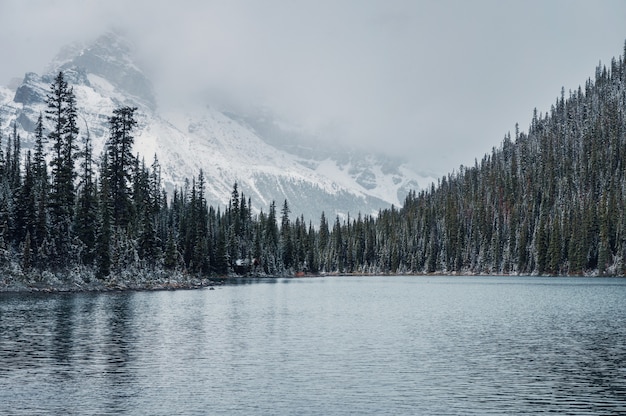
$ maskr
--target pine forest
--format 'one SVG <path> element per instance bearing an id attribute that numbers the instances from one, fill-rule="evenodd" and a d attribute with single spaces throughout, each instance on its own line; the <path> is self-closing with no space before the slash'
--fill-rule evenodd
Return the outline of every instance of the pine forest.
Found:
<path id="1" fill-rule="evenodd" d="M 90 282 L 127 282 L 148 286 L 175 277 L 186 281 L 236 275 L 277 276 L 332 273 L 341 274 L 424 274 L 626 275 L 626 60 L 622 57 L 596 69 L 595 77 L 574 91 L 563 91 L 548 113 L 534 112 L 527 134 L 515 126 L 515 131 L 506 135 L 500 145 L 470 167 L 462 166 L 425 190 L 410 192 L 401 208 L 381 209 L 376 216 L 358 213 L 348 217 L 306 219 L 292 214 L 287 201 L 254 211 L 253 202 L 234 185 L 228 206 L 209 207 L 204 197 L 205 181 L 202 171 L 168 195 L 163 189 L 157 156 L 149 162 L 133 152 L 133 131 L 136 124 L 136 107 L 120 107 L 108 115 L 109 137 L 102 155 L 94 155 L 88 129 L 78 130 L 80 105 L 61 71 L 49 88 L 45 113 L 40 114 L 34 134 L 35 147 L 23 153 L 16 127 L 0 133 L 0 265 L 5 287 L 22 281 L 26 286 L 55 282 L 82 287 Z"/>

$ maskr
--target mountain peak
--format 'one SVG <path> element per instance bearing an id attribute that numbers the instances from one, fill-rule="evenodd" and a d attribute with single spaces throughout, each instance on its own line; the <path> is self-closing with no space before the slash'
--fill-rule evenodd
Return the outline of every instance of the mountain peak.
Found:
<path id="1" fill-rule="evenodd" d="M 423 180 L 400 161 L 388 161 L 366 154 L 348 153 L 335 144 L 324 144 L 307 135 L 299 139 L 295 129 L 283 128 L 281 123 L 266 115 L 262 124 L 237 113 L 228 113 L 202 105 L 172 108 L 167 112 L 157 109 L 149 79 L 135 62 L 133 45 L 119 32 L 107 32 L 89 44 L 73 44 L 63 49 L 44 74 L 27 73 L 15 91 L 0 87 L 0 130 L 15 123 L 24 149 L 32 148 L 34 127 L 39 115 L 45 112 L 46 96 L 56 75 L 62 70 L 66 80 L 73 88 L 80 117 L 80 129 L 88 128 L 95 156 L 103 150 L 109 133 L 108 116 L 117 108 L 128 105 L 139 107 L 133 152 L 149 159 L 156 155 L 162 170 L 163 185 L 168 189 L 185 186 L 186 180 L 196 177 L 201 169 L 206 179 L 206 200 L 212 206 L 228 205 L 234 182 L 253 202 L 255 210 L 267 209 L 271 202 L 287 200 L 294 215 L 303 214 L 308 218 L 316 218 L 323 211 L 329 216 L 361 213 L 370 214 L 393 204 L 400 205 L 409 189 L 416 189 Z"/>
<path id="2" fill-rule="evenodd" d="M 142 69 L 136 64 L 134 60 L 132 43 L 119 31 L 109 31 L 102 35 L 92 42 L 87 44 L 76 43 L 62 48 L 47 69 L 47 74 L 55 74 L 61 71 L 79 74 L 78 79 L 71 81 L 78 82 L 89 82 L 85 79 L 81 79 L 80 74 L 92 74 L 104 78 L 121 91 L 153 110 L 157 109 L 152 85 Z"/>

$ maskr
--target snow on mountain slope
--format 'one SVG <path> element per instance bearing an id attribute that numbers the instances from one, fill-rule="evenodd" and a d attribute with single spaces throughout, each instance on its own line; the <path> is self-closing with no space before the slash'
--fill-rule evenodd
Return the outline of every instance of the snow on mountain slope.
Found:
<path id="1" fill-rule="evenodd" d="M 45 111 L 45 97 L 56 74 L 62 70 L 75 93 L 79 112 L 81 136 L 88 130 L 94 144 L 94 155 L 100 154 L 108 137 L 108 118 L 114 109 L 123 105 L 138 106 L 134 150 L 150 165 L 156 154 L 161 165 L 163 181 L 167 188 L 183 186 L 185 179 L 196 178 L 202 168 L 205 177 L 207 199 L 210 204 L 222 206 L 228 203 L 234 182 L 250 198 L 255 209 L 267 211 L 272 200 L 280 207 L 286 198 L 294 215 L 302 214 L 315 222 L 323 210 L 329 216 L 361 213 L 370 214 L 392 204 L 399 205 L 407 191 L 427 185 L 424 179 L 403 165 L 391 163 L 384 164 L 375 156 L 344 157 L 327 148 L 325 155 L 291 152 L 271 144 L 272 139 L 248 123 L 209 106 L 165 114 L 159 113 L 150 82 L 131 59 L 130 46 L 118 35 L 109 32 L 91 45 L 66 47 L 43 76 L 29 72 L 15 91 L 4 87 L 0 88 L 0 127 L 5 132 L 16 121 L 25 149 L 32 145 L 32 132 L 39 113 Z"/>
<path id="2" fill-rule="evenodd" d="M 335 182 L 347 188 L 352 188 L 359 186 L 365 189 L 368 194 L 394 205 L 399 206 L 404 202 L 401 198 L 407 194 L 410 189 L 420 189 L 420 184 L 416 178 L 412 178 L 412 174 L 406 166 L 398 166 L 398 173 L 392 174 L 383 172 L 383 167 L 373 161 L 365 167 L 356 165 L 352 161 L 346 165 L 339 164 L 336 160 L 328 158 L 318 164 L 315 171 L 321 175 L 327 177 L 332 177 Z"/>

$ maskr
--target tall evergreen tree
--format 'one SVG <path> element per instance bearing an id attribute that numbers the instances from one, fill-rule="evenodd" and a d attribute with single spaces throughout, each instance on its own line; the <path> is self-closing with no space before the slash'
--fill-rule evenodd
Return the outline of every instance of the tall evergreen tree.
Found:
<path id="1" fill-rule="evenodd" d="M 98 204 L 96 239 L 95 244 L 95 250 L 96 276 L 102 280 L 110 274 L 112 263 L 112 211 L 108 181 L 107 177 L 103 177 L 100 184 Z"/>
<path id="2" fill-rule="evenodd" d="M 11 188 L 15 191 L 19 188 L 21 177 L 21 138 L 17 131 L 17 124 L 14 120 L 13 125 L 13 129 L 12 140 L 8 140 L 7 151 L 7 155 L 9 155 L 7 159 L 7 166 Z"/>
<path id="3" fill-rule="evenodd" d="M 291 230 L 290 217 L 289 219 L 290 211 L 287 200 L 285 200 L 281 212 L 280 244 L 280 246 L 283 268 L 290 269 L 294 264 L 294 248 Z"/>
<path id="4" fill-rule="evenodd" d="M 50 87 L 50 92 L 46 97 L 47 108 L 46 117 L 52 125 L 47 137 L 53 146 L 53 155 L 50 163 L 52 168 L 52 183 L 50 195 L 51 231 L 56 253 L 55 257 L 57 266 L 66 266 L 71 242 L 71 226 L 73 219 L 75 196 L 74 180 L 76 175 L 74 168 L 77 150 L 76 139 L 78 135 L 76 103 L 73 90 L 64 79 L 63 71 L 59 73 Z"/>
<path id="5" fill-rule="evenodd" d="M 81 161 L 80 165 L 81 169 L 76 212 L 74 223 L 74 228 L 76 235 L 81 243 L 80 251 L 82 263 L 86 265 L 92 265 L 95 259 L 95 253 L 97 226 L 98 210 L 97 192 L 94 180 L 95 173 L 93 167 L 92 144 L 88 128 L 83 139 L 83 147 L 80 153 Z"/>
<path id="6" fill-rule="evenodd" d="M 16 246 L 21 245 L 26 238 L 26 234 L 30 237 L 34 232 L 36 228 L 36 206 L 35 183 L 31 159 L 31 153 L 28 151 L 25 163 L 25 171 L 23 181 L 20 187 L 15 190 L 15 203 L 14 219 L 12 223 L 13 229 L 13 241 Z M 29 240 L 29 250 L 31 243 Z"/>
<path id="7" fill-rule="evenodd" d="M 132 208 L 130 184 L 133 168 L 135 164 L 135 158 L 131 151 L 134 141 L 133 131 L 137 124 L 135 117 L 136 107 L 126 107 L 114 109 L 113 114 L 109 119 L 110 133 L 105 150 L 108 162 L 104 168 L 103 173 L 107 178 L 113 212 L 113 224 L 118 227 L 126 227 L 130 221 Z"/>
<path id="8" fill-rule="evenodd" d="M 40 112 L 35 129 L 35 141 L 33 163 L 33 170 L 35 185 L 36 224 L 35 230 L 32 236 L 35 248 L 38 250 L 39 246 L 48 239 L 48 207 L 49 197 L 48 199 L 49 187 L 45 147 L 46 139 L 44 134 L 43 117 Z"/>

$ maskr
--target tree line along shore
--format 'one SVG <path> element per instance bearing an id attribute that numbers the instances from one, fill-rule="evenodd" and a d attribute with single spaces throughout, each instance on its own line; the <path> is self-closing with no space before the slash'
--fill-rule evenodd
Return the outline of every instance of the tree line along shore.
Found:
<path id="1" fill-rule="evenodd" d="M 360 214 L 329 218 L 322 212 L 316 222 L 291 214 L 288 201 L 257 210 L 235 183 L 227 206 L 209 207 L 205 198 L 206 179 L 202 171 L 168 195 L 163 189 L 159 162 L 156 155 L 150 163 L 132 151 L 137 107 L 119 107 L 108 116 L 109 134 L 102 154 L 94 156 L 89 131 L 77 128 L 80 106 L 62 72 L 54 79 L 46 98 L 46 108 L 36 122 L 33 148 L 23 153 L 15 122 L 7 133 L 0 131 L 0 290 L 68 290 L 157 289 L 210 286 L 225 276 L 285 276 L 333 274 L 510 274 L 539 275 L 626 275 L 626 118 L 626 64 L 622 57 L 596 69 L 595 78 L 567 94 L 563 91 L 548 113 L 534 112 L 528 131 L 505 135 L 501 145 L 470 167 L 461 167 L 424 190 L 409 192 L 402 207 L 382 208 L 376 215 Z"/>

